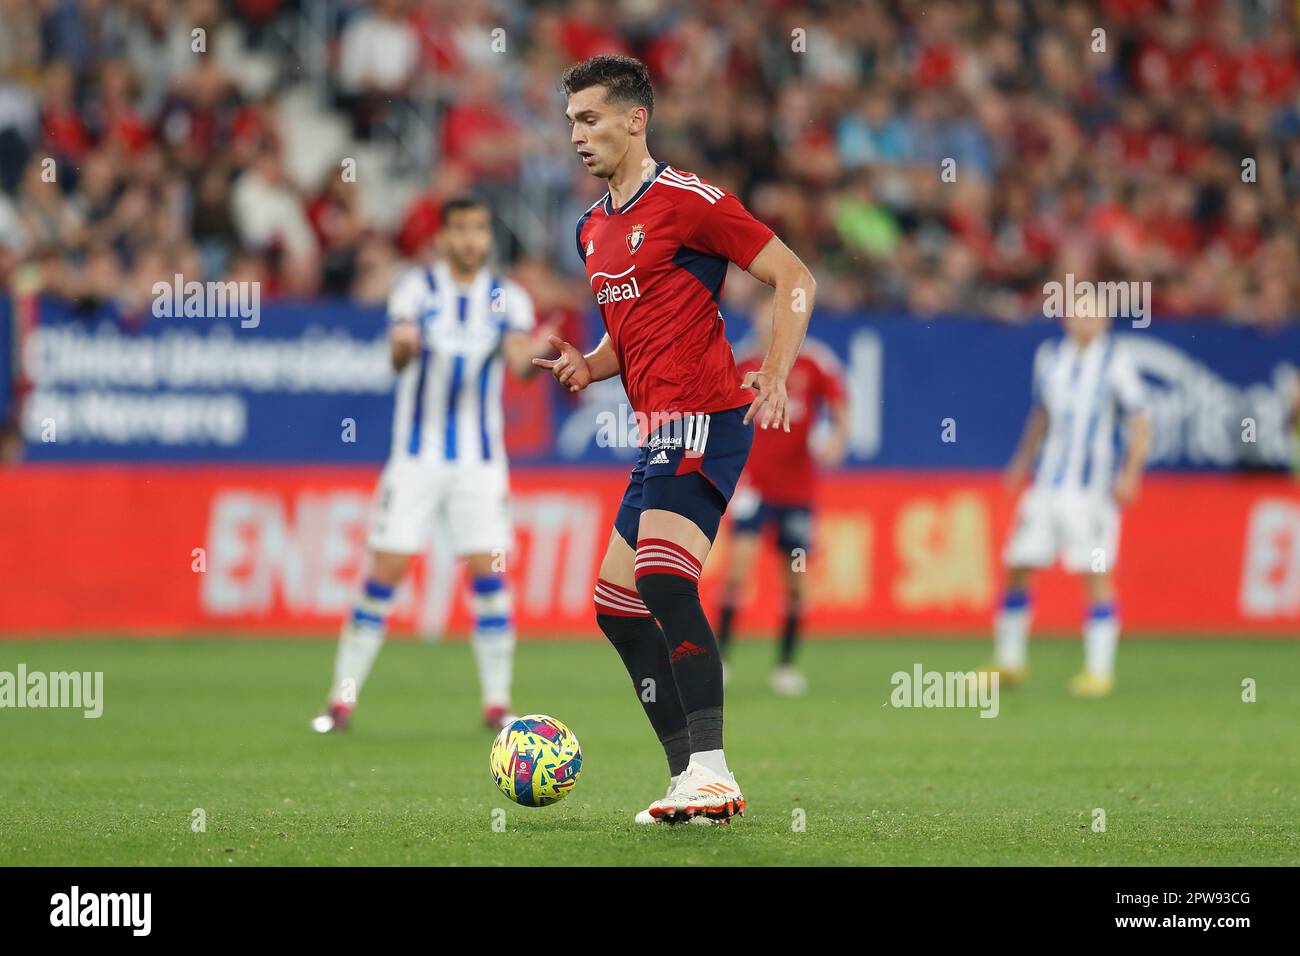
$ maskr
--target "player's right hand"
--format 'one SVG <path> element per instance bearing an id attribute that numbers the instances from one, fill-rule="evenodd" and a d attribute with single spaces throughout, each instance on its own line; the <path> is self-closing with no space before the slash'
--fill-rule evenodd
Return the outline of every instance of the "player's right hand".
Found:
<path id="1" fill-rule="evenodd" d="M 1136 501 L 1139 493 L 1141 480 L 1140 472 L 1136 472 L 1131 469 L 1125 468 L 1120 471 L 1115 480 L 1112 491 L 1115 500 L 1122 506 L 1126 506 Z"/>
<path id="2" fill-rule="evenodd" d="M 549 369 L 558 382 L 568 387 L 571 392 L 578 392 L 586 388 L 592 381 L 592 376 L 584 355 L 574 346 L 556 335 L 549 335 L 547 339 L 551 346 L 560 354 L 557 359 L 533 358 L 532 363 L 536 366 Z"/>
<path id="3" fill-rule="evenodd" d="M 834 470 L 840 467 L 847 458 L 847 444 L 840 435 L 836 434 L 826 440 L 818 449 L 816 453 L 818 463 L 824 470 Z"/>
<path id="4" fill-rule="evenodd" d="M 1003 475 L 1004 486 L 1007 491 L 1013 493 L 1018 492 L 1025 482 L 1028 474 L 1028 466 L 1019 459 L 1014 459 L 1006 468 Z"/>
<path id="5" fill-rule="evenodd" d="M 759 370 L 746 372 L 740 387 L 747 390 L 753 390 L 757 392 L 743 419 L 743 424 L 747 425 L 752 421 L 757 421 L 761 428 L 780 427 L 786 432 L 790 432 L 788 398 L 784 380 L 760 368 Z"/>
<path id="6" fill-rule="evenodd" d="M 421 348 L 421 331 L 418 323 L 404 320 L 395 322 L 389 329 L 390 358 L 392 366 L 395 371 L 401 371 Z"/>
<path id="7" fill-rule="evenodd" d="M 420 328 L 417 323 L 408 321 L 397 321 L 391 327 L 389 332 L 390 344 L 414 351 L 419 349 L 421 340 Z"/>

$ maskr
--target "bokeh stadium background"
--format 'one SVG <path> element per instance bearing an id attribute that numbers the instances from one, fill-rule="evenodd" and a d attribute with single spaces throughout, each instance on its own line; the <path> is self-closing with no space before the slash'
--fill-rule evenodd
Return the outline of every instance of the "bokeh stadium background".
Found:
<path id="1" fill-rule="evenodd" d="M 471 188 L 493 205 L 500 263 L 574 343 L 594 344 L 600 324 L 572 242 L 576 217 L 603 192 L 573 156 L 556 81 L 568 63 L 605 51 L 644 57 L 656 82 L 652 154 L 735 192 L 811 265 L 820 287 L 812 331 L 845 365 L 853 427 L 848 464 L 822 483 L 810 629 L 821 635 L 984 634 L 999 591 L 999 552 L 1013 501 L 999 481 L 1027 410 L 1033 350 L 1059 328 L 1043 316 L 1043 284 L 1073 274 L 1152 283 L 1151 326 L 1119 322 L 1152 392 L 1155 470 L 1126 520 L 1119 573 L 1126 628 L 1143 634 L 1300 634 L 1300 486 L 1294 476 L 1300 391 L 1300 65 L 1296 3 L 1131 0 L 939 2 L 379 0 L 0 0 L 0 636 L 334 633 L 363 571 L 365 520 L 392 413 L 382 305 L 399 272 L 431 251 L 443 202 Z M 507 389 L 519 549 L 510 564 L 524 636 L 595 637 L 589 591 L 631 456 L 596 442 L 601 413 L 627 411 L 616 380 L 574 398 L 544 377 Z M 460 583 L 440 541 L 400 601 L 398 631 L 463 633 Z M 156 281 L 257 281 L 262 305 L 255 328 L 228 316 L 154 317 Z M 1043 582 L 1040 619 L 1048 630 L 1076 634 L 1083 600 L 1059 573 Z M 732 340 L 742 341 L 762 291 L 733 269 L 725 305 Z M 772 563 L 761 569 L 747 631 L 771 625 L 778 610 Z"/>

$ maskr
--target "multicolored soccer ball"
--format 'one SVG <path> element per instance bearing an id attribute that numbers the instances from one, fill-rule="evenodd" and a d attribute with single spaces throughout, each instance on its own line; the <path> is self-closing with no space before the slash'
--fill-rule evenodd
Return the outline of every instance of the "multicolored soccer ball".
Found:
<path id="1" fill-rule="evenodd" d="M 575 786 L 581 770 L 582 756 L 578 740 L 569 728 L 555 718 L 544 715 L 535 714 L 520 717 L 502 730 L 492 745 L 490 756 L 490 767 L 493 778 L 500 790 L 510 799 L 521 806 L 538 807 L 555 803 L 567 796 Z"/>

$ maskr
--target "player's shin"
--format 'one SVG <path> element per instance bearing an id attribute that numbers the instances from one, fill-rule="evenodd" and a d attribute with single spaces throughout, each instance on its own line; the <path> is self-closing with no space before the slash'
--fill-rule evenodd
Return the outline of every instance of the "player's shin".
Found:
<path id="1" fill-rule="evenodd" d="M 730 582 L 725 582 L 723 589 L 722 601 L 719 607 L 718 624 L 716 636 L 721 652 L 725 655 L 728 651 L 730 644 L 737 610 L 739 587 Z"/>
<path id="2" fill-rule="evenodd" d="M 474 626 L 471 642 L 479 677 L 484 710 L 508 709 L 510 700 L 515 642 L 511 597 L 505 578 L 495 573 L 474 578 L 472 585 L 471 605 L 474 618 Z"/>
<path id="3" fill-rule="evenodd" d="M 371 670 L 384 640 L 388 619 L 393 603 L 394 588 L 369 579 L 350 616 L 343 626 L 336 655 L 334 677 L 329 697 L 330 703 L 350 709 L 356 703 L 361 689 Z"/>
<path id="4" fill-rule="evenodd" d="M 691 759 L 718 774 L 729 774 L 723 755 L 723 691 L 721 658 L 717 643 L 701 604 L 698 587 L 701 564 L 696 558 L 676 543 L 661 539 L 642 539 L 638 544 L 635 568 L 637 589 L 645 604 L 663 626 L 673 675 L 690 735 Z"/>
<path id="5" fill-rule="evenodd" d="M 667 645 L 663 632 L 637 593 L 601 579 L 597 581 L 595 599 L 597 623 L 623 661 L 645 713 L 665 751 L 670 777 L 675 777 L 686 769 L 690 756 L 690 738 L 669 659 Z"/>
<path id="6" fill-rule="evenodd" d="M 795 654 L 798 643 L 800 626 L 802 618 L 802 598 L 797 595 L 792 595 L 787 605 L 780 642 L 778 656 L 778 665 L 783 666 L 793 666 Z"/>
<path id="7" fill-rule="evenodd" d="M 1026 667 L 1027 648 L 1032 612 L 1032 607 L 1028 592 L 1022 589 L 1007 590 L 995 619 L 995 662 L 998 666 L 1020 672 Z"/>
<path id="8" fill-rule="evenodd" d="M 1084 668 L 1087 673 L 1100 678 L 1109 678 L 1113 676 L 1119 635 L 1119 621 L 1113 603 L 1093 603 L 1084 626 L 1084 640 L 1085 662 Z"/>

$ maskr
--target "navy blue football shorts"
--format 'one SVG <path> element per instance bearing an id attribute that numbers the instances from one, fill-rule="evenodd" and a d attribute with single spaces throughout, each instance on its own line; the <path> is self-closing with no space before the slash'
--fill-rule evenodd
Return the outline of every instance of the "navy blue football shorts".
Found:
<path id="1" fill-rule="evenodd" d="M 634 550 L 637 545 L 640 515 L 643 511 L 661 509 L 682 515 L 696 524 L 711 541 L 715 539 L 721 519 L 734 492 L 753 443 L 753 423 L 742 424 L 748 404 L 727 411 L 686 415 L 668 422 L 646 438 L 632 472 L 615 520 L 615 528 Z"/>
<path id="2" fill-rule="evenodd" d="M 732 506 L 733 531 L 737 534 L 761 534 L 771 528 L 777 548 L 787 553 L 799 550 L 806 554 L 810 551 L 812 535 L 812 518 L 810 506 L 778 504 L 765 501 L 754 488 L 746 488 L 736 496 Z"/>

